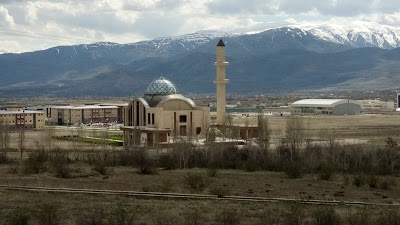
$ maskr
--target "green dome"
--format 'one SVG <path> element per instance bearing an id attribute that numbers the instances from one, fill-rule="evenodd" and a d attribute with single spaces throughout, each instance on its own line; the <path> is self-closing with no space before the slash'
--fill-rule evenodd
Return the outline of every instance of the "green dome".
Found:
<path id="1" fill-rule="evenodd" d="M 175 85 L 170 81 L 166 79 L 161 76 L 160 78 L 153 81 L 148 87 L 146 91 L 145 95 L 167 95 L 176 94 L 177 92 Z"/>

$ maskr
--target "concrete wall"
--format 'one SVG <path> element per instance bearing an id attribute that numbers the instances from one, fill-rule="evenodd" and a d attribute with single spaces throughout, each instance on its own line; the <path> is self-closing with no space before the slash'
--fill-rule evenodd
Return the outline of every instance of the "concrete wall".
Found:
<path id="1" fill-rule="evenodd" d="M 357 104 L 351 103 L 350 104 L 346 103 L 341 103 L 343 104 L 339 104 L 335 106 L 334 105 L 333 111 L 333 115 L 346 115 L 344 114 L 351 115 L 357 115 L 361 114 L 361 106 Z"/>

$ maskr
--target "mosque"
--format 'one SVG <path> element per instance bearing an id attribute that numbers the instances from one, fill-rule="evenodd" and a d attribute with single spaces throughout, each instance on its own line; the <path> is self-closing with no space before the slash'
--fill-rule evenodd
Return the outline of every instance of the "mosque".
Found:
<path id="1" fill-rule="evenodd" d="M 215 124 L 210 124 L 210 108 L 197 106 L 191 99 L 185 97 L 177 92 L 175 85 L 170 81 L 162 77 L 155 80 L 149 85 L 143 97 L 133 99 L 125 109 L 124 124 L 121 128 L 124 135 L 124 147 L 137 146 L 146 147 L 167 146 L 171 144 L 173 139 L 179 137 L 205 137 L 207 132 L 210 128 L 217 129 L 224 127 L 226 116 L 225 108 L 226 102 L 226 85 L 229 81 L 226 78 L 226 68 L 228 64 L 225 59 L 225 44 L 221 39 L 217 45 L 215 66 L 217 71 L 215 83 L 216 87 L 217 109 L 217 116 Z M 237 137 L 244 138 L 253 138 L 258 135 L 256 127 L 243 127 L 230 125 L 230 127 Z"/>

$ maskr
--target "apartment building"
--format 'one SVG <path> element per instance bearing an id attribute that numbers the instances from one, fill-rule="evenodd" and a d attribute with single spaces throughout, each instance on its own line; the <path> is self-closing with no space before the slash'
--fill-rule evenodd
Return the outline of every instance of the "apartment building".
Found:
<path id="1" fill-rule="evenodd" d="M 14 109 L 12 110 L 0 110 L 0 125 L 1 127 L 5 127 L 11 130 L 25 129 L 30 130 L 35 130 L 44 129 L 45 127 L 45 113 L 42 111 L 38 111 L 18 109 Z"/>
<path id="2" fill-rule="evenodd" d="M 64 125 L 80 124 L 103 123 L 122 123 L 123 119 L 123 106 L 101 105 L 91 105 L 73 106 L 69 105 L 67 106 L 49 106 L 46 108 L 46 112 L 48 120 L 53 124 Z"/>

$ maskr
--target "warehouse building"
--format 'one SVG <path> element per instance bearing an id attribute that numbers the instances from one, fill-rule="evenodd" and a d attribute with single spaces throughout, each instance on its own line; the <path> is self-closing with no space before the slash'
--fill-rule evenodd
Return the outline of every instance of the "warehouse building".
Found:
<path id="1" fill-rule="evenodd" d="M 353 115 L 357 115 L 362 112 L 361 105 L 359 101 L 344 99 L 306 99 L 300 100 L 295 102 L 291 104 L 291 113 L 294 115 Z"/>

